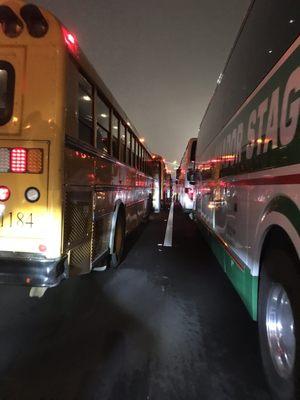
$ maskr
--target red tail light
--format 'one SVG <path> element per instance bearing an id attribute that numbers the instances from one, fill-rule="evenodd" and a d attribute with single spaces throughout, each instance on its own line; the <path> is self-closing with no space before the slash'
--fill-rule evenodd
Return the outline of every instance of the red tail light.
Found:
<path id="1" fill-rule="evenodd" d="M 10 191 L 8 187 L 4 186 L 0 186 L 0 201 L 7 201 L 10 197 Z"/>
<path id="2" fill-rule="evenodd" d="M 26 149 L 22 148 L 14 148 L 11 150 L 10 165 L 11 172 L 19 173 L 23 173 L 26 172 L 27 162 L 27 153 Z"/>

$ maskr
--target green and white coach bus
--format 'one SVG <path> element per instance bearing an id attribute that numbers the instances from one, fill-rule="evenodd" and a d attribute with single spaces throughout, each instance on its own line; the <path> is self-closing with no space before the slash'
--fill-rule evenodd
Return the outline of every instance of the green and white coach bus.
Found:
<path id="1" fill-rule="evenodd" d="M 223 268 L 244 302 L 254 320 L 258 320 L 262 358 L 268 380 L 275 399 L 300 399 L 300 176 L 300 39 L 299 35 L 300 19 L 300 0 L 257 0 L 252 2 L 215 91 L 200 126 L 197 144 L 196 165 L 197 171 L 195 216 Z"/>

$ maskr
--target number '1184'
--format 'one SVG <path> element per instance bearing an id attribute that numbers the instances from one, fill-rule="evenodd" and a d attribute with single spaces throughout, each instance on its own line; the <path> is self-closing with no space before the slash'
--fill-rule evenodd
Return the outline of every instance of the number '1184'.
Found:
<path id="1" fill-rule="evenodd" d="M 3 214 L 0 218 L 0 226 L 1 228 L 5 227 L 9 227 L 11 228 L 15 226 L 20 226 L 18 227 L 26 226 L 30 226 L 32 229 L 33 223 L 33 215 L 32 213 L 25 215 L 24 213 L 20 212 L 15 213 L 11 212 L 9 214 L 5 216 Z"/>

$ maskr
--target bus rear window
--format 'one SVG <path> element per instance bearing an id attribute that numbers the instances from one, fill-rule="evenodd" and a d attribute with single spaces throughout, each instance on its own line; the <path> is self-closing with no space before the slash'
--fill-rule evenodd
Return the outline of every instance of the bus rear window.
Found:
<path id="1" fill-rule="evenodd" d="M 15 74 L 13 66 L 9 63 L 5 61 L 0 61 L 0 125 L 6 124 L 11 118 L 13 110 L 14 89 L 15 81 Z"/>

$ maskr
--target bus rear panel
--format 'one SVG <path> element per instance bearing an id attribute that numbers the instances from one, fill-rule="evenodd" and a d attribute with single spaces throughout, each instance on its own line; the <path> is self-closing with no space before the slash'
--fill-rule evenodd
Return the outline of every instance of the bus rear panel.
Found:
<path id="1" fill-rule="evenodd" d="M 62 148 L 64 120 L 64 97 L 65 51 L 59 23 L 49 14 L 44 17 L 37 7 L 32 6 L 28 7 L 24 2 L 16 1 L 0 5 L 0 14 L 3 22 L 0 32 L 0 208 L 0 283 L 22 284 L 32 286 L 55 286 L 63 276 L 63 262 L 61 250 L 62 201 Z"/>

